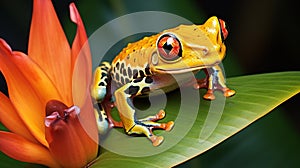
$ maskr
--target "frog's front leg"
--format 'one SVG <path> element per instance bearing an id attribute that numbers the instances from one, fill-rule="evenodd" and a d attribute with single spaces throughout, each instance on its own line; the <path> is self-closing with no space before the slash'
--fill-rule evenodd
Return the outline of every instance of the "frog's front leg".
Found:
<path id="1" fill-rule="evenodd" d="M 96 117 L 96 120 L 98 128 L 100 135 L 105 135 L 109 127 L 122 127 L 122 123 L 120 122 L 114 121 L 110 113 L 112 107 L 110 107 L 111 105 L 110 100 L 111 96 L 109 91 L 108 89 L 110 85 L 109 70 L 110 72 L 111 67 L 110 63 L 107 62 L 103 62 L 95 69 L 94 73 L 93 80 L 91 88 L 91 95 L 95 102 L 94 107 L 94 113 Z"/>
<path id="2" fill-rule="evenodd" d="M 206 78 L 199 80 L 198 81 L 194 86 L 194 87 L 198 89 L 203 88 L 207 88 L 207 93 L 202 97 L 209 100 L 211 100 L 215 99 L 214 92 L 215 90 L 219 90 L 222 91 L 225 97 L 229 97 L 234 95 L 235 93 L 235 91 L 228 88 L 225 83 L 225 78 L 222 69 L 219 65 L 217 65 L 210 68 L 204 69 L 204 70 L 206 74 Z"/>
<path id="3" fill-rule="evenodd" d="M 171 121 L 166 123 L 160 123 L 154 122 L 161 119 L 165 117 L 165 112 L 162 110 L 155 115 L 151 116 L 141 119 L 137 119 L 136 115 L 136 111 L 131 100 L 135 97 L 140 95 L 147 94 L 153 89 L 151 86 L 153 82 L 152 78 L 148 76 L 145 77 L 138 78 L 127 84 L 115 91 L 116 105 L 125 130 L 127 134 L 142 134 L 146 135 L 148 139 L 152 142 L 153 146 L 157 146 L 161 144 L 163 140 L 163 136 L 157 136 L 153 134 L 152 129 L 155 128 L 163 129 L 167 131 L 171 130 L 175 122 Z"/>

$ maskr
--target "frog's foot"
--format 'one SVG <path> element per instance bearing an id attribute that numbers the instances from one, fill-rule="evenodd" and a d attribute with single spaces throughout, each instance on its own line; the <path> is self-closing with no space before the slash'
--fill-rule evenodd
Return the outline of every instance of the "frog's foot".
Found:
<path id="1" fill-rule="evenodd" d="M 210 81 L 208 77 L 207 77 L 203 79 L 198 79 L 190 81 L 192 82 L 187 83 L 187 86 L 192 85 L 195 89 L 199 89 L 203 88 L 207 89 L 207 91 L 203 98 L 209 100 L 214 100 L 215 98 L 214 91 L 218 90 L 222 92 L 225 97 L 230 97 L 234 95 L 235 93 L 235 91 L 230 89 L 222 82 L 217 80 L 214 82 L 213 83 L 211 79 Z"/>
<path id="2" fill-rule="evenodd" d="M 160 110 L 155 116 L 149 116 L 145 118 L 141 119 L 138 120 L 138 121 L 147 125 L 147 124 L 149 125 L 153 125 L 153 128 L 158 129 L 162 129 L 166 131 L 170 131 L 173 127 L 175 122 L 171 121 L 167 123 L 156 123 L 155 121 L 163 119 L 165 116 L 166 115 L 164 110 Z"/>
<path id="3" fill-rule="evenodd" d="M 165 116 L 166 115 L 164 110 L 160 110 L 157 114 L 153 116 L 149 116 L 145 118 L 141 119 L 138 120 L 140 121 L 155 121 L 163 119 Z"/>
<path id="4" fill-rule="evenodd" d="M 206 76 L 204 79 L 191 79 L 193 80 L 189 83 L 192 83 L 194 88 L 197 89 L 205 88 L 207 89 L 207 93 L 203 96 L 204 99 L 213 100 L 215 99 L 214 91 L 218 90 L 222 92 L 225 97 L 229 97 L 234 95 L 235 93 L 235 91 L 228 88 L 225 83 L 225 78 L 222 72 L 222 71 L 221 67 L 217 65 L 208 69 L 204 69 Z"/>
<path id="5" fill-rule="evenodd" d="M 163 129 L 167 131 L 170 131 L 174 125 L 174 122 L 172 121 L 165 123 L 158 123 L 150 121 L 141 121 L 143 122 L 137 121 L 133 127 L 126 133 L 131 134 L 142 134 L 146 135 L 149 140 L 151 141 L 153 146 L 158 146 L 162 143 L 164 139 L 163 136 L 158 136 L 154 135 L 152 130 L 155 128 L 155 129 L 160 128 L 158 129 Z"/>
<path id="6" fill-rule="evenodd" d="M 161 144 L 162 143 L 164 139 L 162 136 L 158 136 L 154 135 L 152 130 L 155 129 L 162 129 L 166 131 L 170 131 L 173 127 L 174 126 L 174 122 L 172 121 L 170 121 L 166 123 L 160 123 L 154 122 L 161 119 L 165 117 L 165 113 L 164 110 L 160 110 L 155 116 L 151 116 L 135 121 L 135 125 L 126 132 L 129 134 L 145 134 L 150 141 L 152 142 L 153 146 L 157 146 Z"/>
<path id="7" fill-rule="evenodd" d="M 215 98 L 214 92 L 215 90 L 219 90 L 222 91 L 224 96 L 226 97 L 230 97 L 234 95 L 235 93 L 235 91 L 230 89 L 226 87 L 227 88 L 215 89 L 208 89 L 206 93 L 203 97 L 205 99 L 210 100 L 214 100 Z"/>
<path id="8" fill-rule="evenodd" d="M 232 90 L 226 87 L 224 88 L 222 88 L 223 95 L 226 97 L 230 97 L 234 95 L 236 93 L 235 90 Z"/>
<path id="9" fill-rule="evenodd" d="M 235 91 L 230 89 L 225 85 L 223 86 L 219 83 L 215 83 L 211 84 L 214 86 L 210 86 L 209 80 L 206 79 L 208 78 L 203 78 L 205 79 L 199 79 L 195 85 L 194 83 L 194 88 L 197 89 L 206 88 L 207 90 L 206 94 L 202 97 L 205 99 L 210 100 L 214 100 L 215 98 L 214 91 L 218 90 L 222 92 L 225 97 L 230 97 L 234 95 L 235 93 Z"/>

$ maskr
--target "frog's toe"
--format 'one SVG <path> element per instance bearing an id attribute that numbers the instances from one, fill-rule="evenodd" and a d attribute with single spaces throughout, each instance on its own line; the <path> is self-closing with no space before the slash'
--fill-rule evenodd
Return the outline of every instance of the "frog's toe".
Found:
<path id="1" fill-rule="evenodd" d="M 159 120 L 164 118 L 166 114 L 164 110 L 160 110 L 156 115 L 156 120 Z"/>
<path id="2" fill-rule="evenodd" d="M 149 138 L 151 141 L 153 146 L 158 146 L 163 142 L 164 138 L 161 136 L 157 136 L 153 135 Z"/>
<path id="3" fill-rule="evenodd" d="M 236 92 L 235 91 L 228 88 L 224 88 L 223 90 L 223 94 L 225 97 L 229 97 L 234 95 Z"/>
<path id="4" fill-rule="evenodd" d="M 140 122 L 147 122 L 151 121 L 154 122 L 160 120 L 164 118 L 166 114 L 164 110 L 160 110 L 156 115 L 145 117 L 147 118 L 139 119 Z"/>
<path id="5" fill-rule="evenodd" d="M 165 127 L 164 130 L 167 131 L 171 131 L 174 126 L 174 122 L 172 121 L 168 121 L 170 122 L 165 123 Z"/>
<path id="6" fill-rule="evenodd" d="M 215 94 L 214 96 L 213 90 L 209 89 L 208 89 L 206 93 L 203 97 L 205 99 L 210 100 L 214 100 L 215 98 Z"/>

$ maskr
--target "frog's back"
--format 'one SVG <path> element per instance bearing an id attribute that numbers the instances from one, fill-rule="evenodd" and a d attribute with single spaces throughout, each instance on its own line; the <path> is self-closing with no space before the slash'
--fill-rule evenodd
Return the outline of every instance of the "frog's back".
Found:
<path id="1" fill-rule="evenodd" d="M 148 37 L 144 37 L 144 38 L 136 42 L 132 43 L 130 43 L 116 56 L 112 62 L 110 75 L 113 81 L 120 86 L 125 84 L 128 83 L 134 79 L 139 77 L 143 77 L 147 75 L 151 75 L 151 72 L 149 66 L 149 53 L 152 53 L 153 50 L 155 50 L 155 45 L 157 38 L 160 35 L 158 34 Z"/>

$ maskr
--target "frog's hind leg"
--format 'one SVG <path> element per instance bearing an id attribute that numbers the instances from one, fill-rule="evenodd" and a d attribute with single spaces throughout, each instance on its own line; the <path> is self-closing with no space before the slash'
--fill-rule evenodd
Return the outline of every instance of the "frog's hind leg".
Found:
<path id="1" fill-rule="evenodd" d="M 147 75 L 146 77 L 142 77 L 138 78 L 118 89 L 115 93 L 116 103 L 119 113 L 121 119 L 124 127 L 127 134 L 145 134 L 155 147 L 161 144 L 163 140 L 163 136 L 157 136 L 153 134 L 152 129 L 156 128 L 163 129 L 167 131 L 171 130 L 175 122 L 171 121 L 166 123 L 160 123 L 154 122 L 165 117 L 165 112 L 163 111 L 158 112 L 156 115 L 147 117 L 143 119 L 136 119 L 135 109 L 132 102 L 133 97 L 144 94 L 148 94 L 152 88 L 153 79 Z"/>

